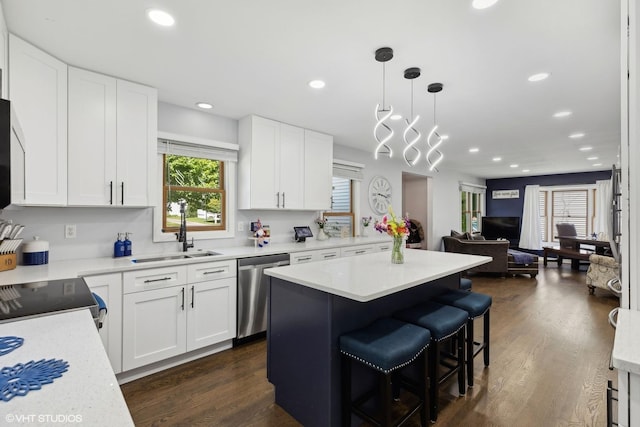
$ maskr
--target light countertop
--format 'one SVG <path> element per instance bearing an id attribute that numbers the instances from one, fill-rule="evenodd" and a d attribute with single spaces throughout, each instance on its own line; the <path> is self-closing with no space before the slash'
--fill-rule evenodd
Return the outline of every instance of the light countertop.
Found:
<path id="1" fill-rule="evenodd" d="M 365 245 L 392 242 L 390 238 L 384 234 L 379 236 L 348 238 L 333 238 L 323 241 L 311 239 L 303 243 L 271 243 L 263 247 L 246 246 L 215 249 L 211 249 L 221 255 L 166 261 L 150 262 L 137 264 L 132 261 L 137 258 L 143 258 L 170 254 L 160 253 L 137 254 L 131 257 L 113 258 L 95 258 L 59 261 L 52 261 L 48 264 L 35 266 L 18 266 L 12 270 L 0 272 L 0 285 L 7 285 L 103 274 L 176 265 L 182 265 L 242 258 L 282 253 L 292 253 L 305 251 L 344 247 L 356 245 Z M 197 250 L 191 250 L 187 253 L 197 252 Z"/>
<path id="2" fill-rule="evenodd" d="M 49 384 L 44 384 L 40 390 L 32 390 L 25 396 L 16 396 L 9 401 L 0 403 L 3 407 L 0 425 L 28 425 L 39 426 L 62 425 L 111 426 L 134 426 L 133 422 L 89 310 L 79 310 L 65 313 L 0 324 L 0 336 L 16 336 L 24 338 L 23 345 L 10 353 L 0 357 L 0 367 L 9 367 L 34 360 L 62 359 L 69 363 L 68 370 Z"/>
<path id="3" fill-rule="evenodd" d="M 640 330 L 640 311 L 619 308 L 617 318 L 617 324 L 612 355 L 613 366 L 620 370 L 640 375 L 640 341 L 638 338 L 638 330 Z"/>
<path id="4" fill-rule="evenodd" d="M 405 264 L 392 264 L 390 252 L 382 252 L 335 259 L 323 262 L 309 263 L 273 268 L 264 271 L 267 275 L 329 293 L 362 302 L 370 301 L 406 289 L 490 262 L 493 258 L 489 257 L 432 251 L 406 249 L 404 252 Z"/>

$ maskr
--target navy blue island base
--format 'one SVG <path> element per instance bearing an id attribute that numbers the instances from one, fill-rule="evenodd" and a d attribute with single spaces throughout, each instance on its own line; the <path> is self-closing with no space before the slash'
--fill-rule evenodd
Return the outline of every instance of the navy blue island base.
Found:
<path id="1" fill-rule="evenodd" d="M 378 318 L 391 316 L 395 312 L 432 298 L 449 289 L 459 288 L 460 274 L 456 273 L 367 302 L 360 302 L 270 276 L 268 308 L 267 347 L 267 378 L 275 387 L 275 402 L 305 426 L 340 426 L 340 368 L 339 337 L 344 333 L 366 326 Z M 353 395 L 357 395 L 370 384 L 365 369 L 354 369 Z"/>

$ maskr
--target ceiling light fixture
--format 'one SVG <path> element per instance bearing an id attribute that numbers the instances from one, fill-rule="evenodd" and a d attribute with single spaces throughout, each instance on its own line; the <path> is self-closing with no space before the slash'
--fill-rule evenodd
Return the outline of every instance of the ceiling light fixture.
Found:
<path id="1" fill-rule="evenodd" d="M 479 148 L 471 148 L 467 151 L 469 151 L 469 153 L 475 153 L 479 152 Z"/>
<path id="2" fill-rule="evenodd" d="M 488 8 L 496 4 L 498 0 L 473 0 L 472 5 L 472 7 L 479 10 Z"/>
<path id="3" fill-rule="evenodd" d="M 530 169 L 523 169 L 522 172 L 525 173 L 530 172 Z"/>
<path id="4" fill-rule="evenodd" d="M 413 83 L 416 78 L 420 76 L 420 68 L 413 67 L 405 70 L 404 74 L 404 78 L 411 81 L 411 98 L 410 119 L 405 119 L 406 127 L 403 133 L 403 139 L 406 145 L 403 151 L 403 156 L 407 165 L 414 166 L 420 160 L 421 151 L 415 146 L 421 137 L 421 133 L 413 126 L 419 121 L 420 115 L 413 116 L 413 98 L 414 92 L 413 87 Z M 413 138 L 409 140 L 407 136 L 410 131 L 414 133 Z M 412 159 L 408 154 L 411 149 L 415 154 Z"/>
<path id="5" fill-rule="evenodd" d="M 308 84 L 309 86 L 314 89 L 321 89 L 325 87 L 326 85 L 326 83 L 324 81 L 320 80 L 312 80 L 308 82 Z"/>
<path id="6" fill-rule="evenodd" d="M 594 163 L 593 166 L 595 167 L 602 166 L 602 163 Z"/>
<path id="7" fill-rule="evenodd" d="M 443 89 L 443 83 L 432 83 L 428 85 L 428 92 L 434 94 L 434 120 L 433 118 L 434 125 L 427 138 L 427 144 L 429 148 L 426 154 L 426 159 L 429 166 L 429 170 L 438 172 L 437 165 L 439 163 L 443 160 L 443 154 L 437 148 L 443 143 L 443 139 L 437 132 L 438 125 L 436 119 L 436 94 Z M 434 161 L 431 157 L 432 154 L 436 156 Z"/>
<path id="8" fill-rule="evenodd" d="M 579 139 L 584 137 L 585 135 L 586 134 L 581 132 L 577 132 L 569 135 L 569 138 L 574 139 Z"/>
<path id="9" fill-rule="evenodd" d="M 598 160 L 600 158 L 596 156 L 590 156 L 592 157 L 588 157 L 587 160 L 590 161 Z"/>
<path id="10" fill-rule="evenodd" d="M 387 109 L 385 106 L 385 79 L 386 75 L 385 71 L 385 63 L 393 58 L 393 50 L 387 46 L 376 50 L 375 55 L 376 61 L 381 62 L 383 67 L 382 80 L 382 105 L 377 103 L 375 111 L 376 124 L 374 125 L 373 134 L 377 144 L 374 153 L 374 158 L 377 159 L 379 154 L 385 154 L 392 158 L 392 148 L 386 143 L 393 137 L 394 132 L 389 126 L 384 123 L 387 119 L 393 115 L 393 107 L 391 106 Z M 386 131 L 386 135 L 382 136 L 378 136 L 379 130 Z"/>
<path id="11" fill-rule="evenodd" d="M 495 157 L 491 159 L 493 160 L 491 161 L 498 162 L 502 160 L 502 158 L 500 157 Z"/>
<path id="12" fill-rule="evenodd" d="M 510 168 L 516 168 L 520 166 L 517 164 L 512 164 L 511 163 Z"/>
<path id="13" fill-rule="evenodd" d="M 563 111 L 560 111 L 553 114 L 553 117 L 556 118 L 563 118 L 572 115 L 572 112 L 567 110 Z"/>
<path id="14" fill-rule="evenodd" d="M 548 78 L 551 74 L 552 73 L 544 72 L 542 73 L 538 73 L 530 76 L 528 79 L 529 82 L 536 82 L 544 80 Z"/>
<path id="15" fill-rule="evenodd" d="M 213 105 L 205 102 L 200 102 L 196 103 L 196 106 L 202 109 L 212 109 L 213 107 Z"/>
<path id="16" fill-rule="evenodd" d="M 402 115 L 398 114 L 395 114 L 391 116 L 390 119 L 396 121 L 402 119 Z"/>
<path id="17" fill-rule="evenodd" d="M 582 151 L 588 151 L 592 150 L 592 147 L 588 146 L 584 146 L 586 147 L 580 147 L 579 150 Z"/>
<path id="18" fill-rule="evenodd" d="M 175 25 L 175 20 L 172 15 L 165 11 L 157 9 L 150 9 L 146 12 L 149 19 L 158 25 L 168 27 Z"/>

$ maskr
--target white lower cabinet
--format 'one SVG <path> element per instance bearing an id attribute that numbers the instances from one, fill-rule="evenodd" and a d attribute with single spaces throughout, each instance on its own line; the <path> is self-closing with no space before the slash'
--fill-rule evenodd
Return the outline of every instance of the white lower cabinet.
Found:
<path id="1" fill-rule="evenodd" d="M 127 371 L 204 347 L 235 338 L 236 280 L 236 260 L 223 261 L 147 270 L 125 273 L 124 280 L 125 294 L 123 298 L 123 370 Z M 157 289 L 148 289 L 155 285 Z"/>
<path id="2" fill-rule="evenodd" d="M 100 296 L 104 301 L 107 307 L 107 313 L 99 333 L 108 356 L 113 370 L 116 374 L 122 371 L 122 277 L 121 273 L 114 273 L 102 275 L 83 277 L 91 291 Z"/>
<path id="3" fill-rule="evenodd" d="M 341 257 L 344 257 L 360 255 L 376 252 L 378 250 L 372 245 L 357 245 L 359 246 L 354 246 L 341 248 Z"/>
<path id="4" fill-rule="evenodd" d="M 290 265 L 298 264 L 332 259 L 340 257 L 340 248 L 335 248 L 333 249 L 329 249 L 308 251 L 293 253 L 290 256 Z"/>
<path id="5" fill-rule="evenodd" d="M 123 342 L 123 370 L 126 371 L 184 353 L 186 349 L 186 333 L 185 286 L 179 286 L 123 295 L 123 323 L 124 327 Z"/>
<path id="6" fill-rule="evenodd" d="M 386 243 L 380 243 L 376 245 L 375 246 L 375 251 L 382 252 L 386 251 L 390 251 L 392 249 L 393 243 L 391 240 L 390 242 Z"/>

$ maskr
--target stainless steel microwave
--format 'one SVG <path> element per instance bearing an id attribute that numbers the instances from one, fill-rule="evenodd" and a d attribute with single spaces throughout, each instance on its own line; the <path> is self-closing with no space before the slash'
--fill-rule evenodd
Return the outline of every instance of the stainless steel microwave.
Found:
<path id="1" fill-rule="evenodd" d="M 11 204 L 19 204 L 24 203 L 26 194 L 25 179 L 25 142 L 23 134 L 10 101 L 2 99 L 0 99 L 0 210 Z"/>

